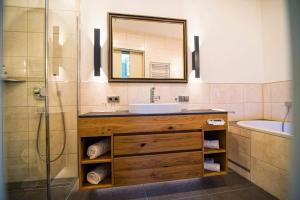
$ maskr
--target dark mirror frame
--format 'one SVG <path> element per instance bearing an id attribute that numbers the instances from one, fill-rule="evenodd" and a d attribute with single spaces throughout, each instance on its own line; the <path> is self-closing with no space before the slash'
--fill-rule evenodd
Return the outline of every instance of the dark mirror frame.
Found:
<path id="1" fill-rule="evenodd" d="M 108 27 L 109 35 L 108 33 L 109 40 L 109 44 L 108 51 L 109 59 L 108 64 L 109 62 L 108 81 L 111 82 L 124 82 L 128 83 L 132 82 L 137 83 L 187 83 L 188 81 L 188 77 L 187 72 L 188 74 L 187 55 L 187 24 L 186 20 L 182 19 L 166 18 L 148 16 L 134 15 L 125 14 L 113 13 L 108 13 Z M 127 19 L 144 20 L 171 23 L 176 23 L 183 24 L 183 52 L 184 60 L 183 64 L 184 70 L 184 78 L 182 79 L 164 79 L 142 78 L 113 78 L 113 45 L 112 24 L 112 19 L 114 18 Z"/>

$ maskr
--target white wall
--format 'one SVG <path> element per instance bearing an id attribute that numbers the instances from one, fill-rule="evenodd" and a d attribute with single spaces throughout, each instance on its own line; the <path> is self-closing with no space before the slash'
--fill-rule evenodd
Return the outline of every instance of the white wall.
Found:
<path id="1" fill-rule="evenodd" d="M 273 82 L 280 81 L 291 80 L 290 69 L 289 35 L 289 31 L 287 15 L 286 0 L 262 0 L 262 26 L 263 41 L 264 73 L 264 82 Z"/>
<path id="2" fill-rule="evenodd" d="M 81 81 L 100 81 L 106 82 L 106 76 L 93 78 L 93 28 L 101 28 L 102 56 L 102 62 L 103 70 L 107 73 L 107 12 L 114 12 L 145 15 L 166 17 L 181 18 L 187 19 L 188 23 L 189 57 L 189 71 L 191 71 L 191 52 L 193 49 L 193 35 L 199 35 L 201 44 L 201 76 L 203 82 L 212 83 L 259 83 L 263 82 L 262 34 L 261 13 L 261 1 L 259 0 L 187 0 L 154 0 L 150 1 L 144 0 L 90 0 L 81 2 Z"/>

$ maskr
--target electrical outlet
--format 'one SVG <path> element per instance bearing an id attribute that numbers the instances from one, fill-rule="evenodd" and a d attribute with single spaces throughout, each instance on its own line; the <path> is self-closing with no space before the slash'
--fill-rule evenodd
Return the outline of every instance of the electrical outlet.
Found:
<path id="1" fill-rule="evenodd" d="M 107 103 L 119 103 L 120 101 L 120 97 L 118 96 L 107 96 Z"/>

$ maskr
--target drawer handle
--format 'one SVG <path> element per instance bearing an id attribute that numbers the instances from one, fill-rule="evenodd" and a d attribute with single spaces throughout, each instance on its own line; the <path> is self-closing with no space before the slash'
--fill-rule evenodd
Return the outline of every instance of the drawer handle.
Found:
<path id="1" fill-rule="evenodd" d="M 175 129 L 173 128 L 175 127 L 171 126 L 167 128 L 170 130 Z"/>
<path id="2" fill-rule="evenodd" d="M 142 147 L 146 146 L 146 143 L 141 143 L 140 146 Z"/>

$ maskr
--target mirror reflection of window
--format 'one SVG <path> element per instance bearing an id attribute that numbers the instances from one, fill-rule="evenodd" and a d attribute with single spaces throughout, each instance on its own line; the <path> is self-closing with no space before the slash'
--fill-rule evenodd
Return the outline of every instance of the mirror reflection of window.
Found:
<path id="1" fill-rule="evenodd" d="M 130 52 L 128 51 L 122 51 L 121 54 L 121 58 L 122 74 L 122 78 L 126 78 L 130 77 Z"/>

